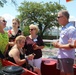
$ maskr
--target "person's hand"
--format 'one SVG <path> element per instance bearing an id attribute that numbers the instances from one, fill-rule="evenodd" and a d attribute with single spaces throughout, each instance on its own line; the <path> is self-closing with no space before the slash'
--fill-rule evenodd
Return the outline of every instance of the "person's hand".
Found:
<path id="1" fill-rule="evenodd" d="M 14 46 L 15 42 L 9 42 L 10 47 L 11 46 Z"/>
<path id="2" fill-rule="evenodd" d="M 76 40 L 72 39 L 67 40 L 69 41 L 71 47 L 72 47 L 76 48 Z"/>
<path id="3" fill-rule="evenodd" d="M 76 49 L 76 40 L 74 40 L 74 46 Z"/>
<path id="4" fill-rule="evenodd" d="M 59 48 L 61 47 L 61 43 L 60 45 L 59 41 L 54 42 L 52 43 L 54 47 Z"/>
<path id="5" fill-rule="evenodd" d="M 39 46 L 37 45 L 32 49 L 36 50 L 39 49 Z"/>
<path id="6" fill-rule="evenodd" d="M 34 55 L 32 54 L 28 55 L 27 58 L 28 60 L 32 60 L 34 57 Z"/>
<path id="7" fill-rule="evenodd" d="M 40 49 L 40 47 L 35 43 L 32 45 L 34 50 Z"/>

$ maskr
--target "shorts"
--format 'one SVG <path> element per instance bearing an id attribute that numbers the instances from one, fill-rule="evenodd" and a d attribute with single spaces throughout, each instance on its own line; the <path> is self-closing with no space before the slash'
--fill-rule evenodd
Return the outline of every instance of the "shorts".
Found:
<path id="1" fill-rule="evenodd" d="M 73 73 L 73 69 L 74 59 L 70 58 L 59 58 L 57 64 L 57 69 L 61 70 L 60 71 L 60 72 L 69 73 Z"/>

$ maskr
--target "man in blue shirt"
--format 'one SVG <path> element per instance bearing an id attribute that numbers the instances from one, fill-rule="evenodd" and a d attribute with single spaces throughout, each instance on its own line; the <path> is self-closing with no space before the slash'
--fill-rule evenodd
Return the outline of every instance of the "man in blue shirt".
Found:
<path id="1" fill-rule="evenodd" d="M 72 43 L 68 42 L 70 39 L 75 39 L 76 37 L 76 30 L 72 22 L 69 22 L 69 15 L 68 11 L 64 10 L 63 10 L 59 12 L 58 11 L 58 15 L 57 19 L 60 25 L 62 25 L 62 29 L 60 35 L 59 41 L 53 43 L 53 45 L 57 48 L 59 48 L 58 55 L 58 60 L 57 67 L 60 71 L 60 75 L 74 75 L 73 68 L 74 61 L 75 55 L 75 50 L 70 44 Z"/>

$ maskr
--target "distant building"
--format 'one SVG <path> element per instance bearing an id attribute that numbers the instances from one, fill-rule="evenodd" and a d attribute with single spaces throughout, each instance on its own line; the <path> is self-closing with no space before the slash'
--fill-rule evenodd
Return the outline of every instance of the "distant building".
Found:
<path id="1" fill-rule="evenodd" d="M 52 27 L 54 28 L 47 29 L 45 33 L 44 34 L 44 35 L 53 36 L 59 36 L 61 29 L 62 28 Z"/>
<path id="2" fill-rule="evenodd" d="M 61 27 L 57 28 L 58 27 L 52 27 L 54 28 L 47 29 L 45 33 L 43 34 L 46 35 L 47 34 L 49 36 L 59 36 L 60 35 Z M 75 28 L 76 26 L 76 21 L 71 21 L 69 22 L 74 23 Z"/>
<path id="3" fill-rule="evenodd" d="M 7 26 L 3 29 L 6 31 L 10 30 L 11 29 L 13 28 L 11 27 L 7 27 Z"/>
<path id="4" fill-rule="evenodd" d="M 76 28 L 76 21 L 69 21 L 75 24 L 74 25 Z"/>

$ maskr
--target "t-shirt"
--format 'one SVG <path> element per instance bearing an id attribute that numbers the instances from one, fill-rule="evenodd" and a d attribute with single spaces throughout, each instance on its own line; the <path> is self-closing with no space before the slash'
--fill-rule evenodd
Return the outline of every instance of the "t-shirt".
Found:
<path id="1" fill-rule="evenodd" d="M 8 33 L 10 35 L 9 40 L 11 42 L 13 42 L 17 36 L 21 35 L 22 33 L 21 29 L 20 31 L 19 29 L 16 35 L 13 35 L 11 30 L 9 30 Z"/>
<path id="2" fill-rule="evenodd" d="M 0 50 L 3 54 L 4 52 L 6 47 L 9 41 L 8 33 L 6 31 L 4 34 L 0 33 Z"/>
<path id="3" fill-rule="evenodd" d="M 33 48 L 33 44 L 35 43 L 39 46 L 44 46 L 44 44 L 42 39 L 39 35 L 37 38 L 33 39 L 32 39 L 28 36 L 26 37 L 25 46 L 23 46 L 27 49 L 25 49 L 26 51 L 26 55 L 28 55 L 34 53 L 36 54 L 34 58 L 34 59 L 38 59 L 38 58 L 42 57 L 42 53 L 41 49 L 35 50 Z"/>

